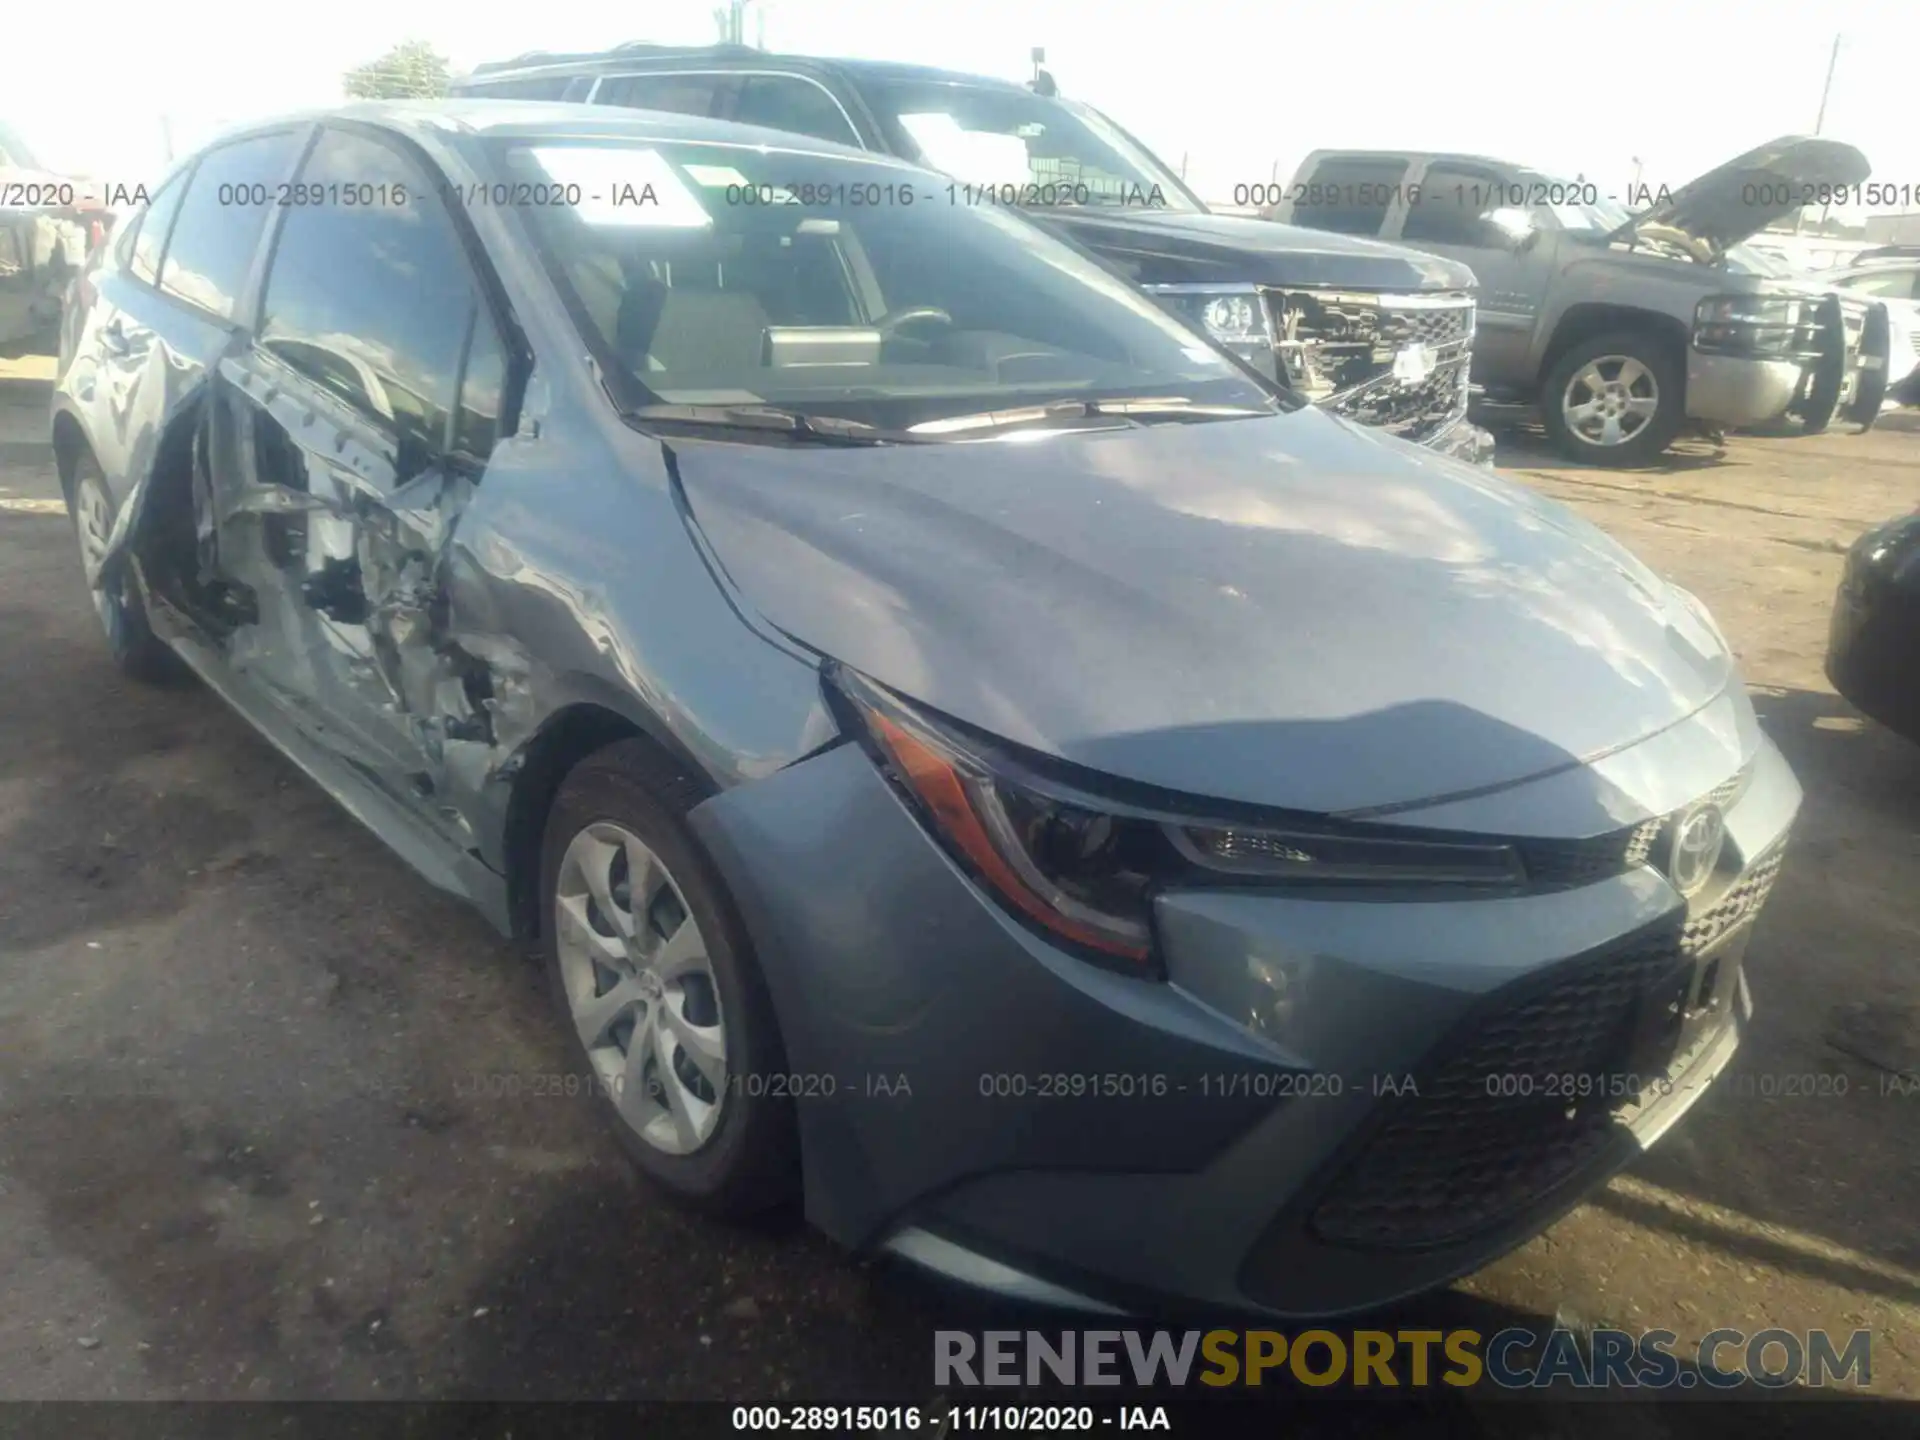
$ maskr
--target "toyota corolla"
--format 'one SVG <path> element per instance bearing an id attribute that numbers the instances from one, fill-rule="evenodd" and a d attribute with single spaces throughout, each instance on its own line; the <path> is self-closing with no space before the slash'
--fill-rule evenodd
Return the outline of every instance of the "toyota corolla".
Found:
<path id="1" fill-rule="evenodd" d="M 1323 414 L 1211 347 L 1091 256 L 1002 209 L 949 204 L 946 178 L 821 142 L 686 117 L 504 102 L 364 106 L 242 130 L 181 164 L 95 259 L 76 294 L 51 430 L 87 576 L 113 657 L 138 675 L 191 670 L 402 856 L 541 954 L 584 1087 L 641 1169 L 684 1200 L 727 1214 L 796 1202 L 831 1237 L 1013 1295 L 1130 1312 L 1177 1300 L 1302 1316 L 1348 1312 L 1444 1282 L 1531 1236 L 1670 1126 L 1728 1061 L 1751 1011 L 1742 959 L 1801 797 L 1757 723 L 1725 641 L 1702 606 L 1586 524 L 1520 486 Z"/>

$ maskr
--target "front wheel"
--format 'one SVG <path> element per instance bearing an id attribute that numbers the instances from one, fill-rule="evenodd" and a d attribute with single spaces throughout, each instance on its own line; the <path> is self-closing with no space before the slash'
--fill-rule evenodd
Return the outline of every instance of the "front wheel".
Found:
<path id="1" fill-rule="evenodd" d="M 1611 332 L 1575 344 L 1557 360 L 1543 383 L 1540 406 L 1545 427 L 1556 448 L 1572 459 L 1603 467 L 1628 468 L 1649 463 L 1672 443 L 1684 423 L 1684 373 L 1671 348 L 1655 337 L 1637 332 Z"/>
<path id="2" fill-rule="evenodd" d="M 69 502 L 83 567 L 90 594 L 115 665 L 134 679 L 157 683 L 175 679 L 181 669 L 172 651 L 152 633 L 138 590 L 123 567 L 118 577 L 104 586 L 96 584 L 117 515 L 103 475 L 93 457 L 83 454 L 76 463 Z"/>
<path id="3" fill-rule="evenodd" d="M 715 870 L 688 831 L 683 816 L 700 794 L 645 742 L 622 741 L 587 758 L 568 775 L 553 803 L 543 845 L 544 955 L 556 1007 L 569 1023 L 580 1074 L 637 1167 L 675 1195 L 702 1208 L 740 1216 L 786 1202 L 796 1188 L 797 1142 L 775 1014 L 746 935 Z"/>

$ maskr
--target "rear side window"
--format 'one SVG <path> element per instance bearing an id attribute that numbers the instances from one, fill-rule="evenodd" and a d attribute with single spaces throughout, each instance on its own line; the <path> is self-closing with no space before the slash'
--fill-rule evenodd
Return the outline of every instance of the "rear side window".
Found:
<path id="1" fill-rule="evenodd" d="M 818 84 L 799 76 L 752 76 L 745 79 L 733 119 L 740 123 L 762 126 L 852 146 L 860 145 L 859 139 L 836 100 Z"/>
<path id="2" fill-rule="evenodd" d="M 568 89 L 569 77 L 562 75 L 508 80 L 480 82 L 470 82 L 460 87 L 460 93 L 478 98 L 490 98 L 532 100 L 560 100 Z"/>
<path id="3" fill-rule="evenodd" d="M 334 393 L 396 439 L 402 482 L 449 450 L 483 461 L 495 441 L 506 355 L 462 242 L 431 178 L 394 150 L 374 139 L 342 131 L 327 131 L 300 172 L 303 183 L 392 197 L 404 194 L 406 203 L 288 207 L 266 281 L 259 344 L 279 359 Z"/>
<path id="4" fill-rule="evenodd" d="M 156 283 L 168 236 L 186 189 L 187 176 L 170 182 L 152 197 L 138 224 L 129 266 L 131 273 L 148 284 Z"/>
<path id="5" fill-rule="evenodd" d="M 190 176 L 166 250 L 159 280 L 161 289 L 224 319 L 232 319 L 265 225 L 274 208 L 280 185 L 288 178 L 306 131 L 288 130 L 250 138 L 214 149 L 203 156 Z"/>
<path id="6" fill-rule="evenodd" d="M 603 79 L 594 97 L 596 103 L 708 117 L 713 112 L 716 93 L 724 77 L 713 75 L 690 75 L 663 73 L 650 75 L 614 76 Z"/>
<path id="7" fill-rule="evenodd" d="M 1354 235 L 1378 235 L 1409 167 L 1405 161 L 1389 157 L 1341 157 L 1321 161 L 1294 200 L 1293 222 L 1304 226 Z"/>

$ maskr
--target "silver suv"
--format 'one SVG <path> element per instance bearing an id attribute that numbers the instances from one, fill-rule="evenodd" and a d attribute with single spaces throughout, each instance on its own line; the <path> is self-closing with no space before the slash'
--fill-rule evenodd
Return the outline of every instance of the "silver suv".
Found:
<path id="1" fill-rule="evenodd" d="M 1481 157 L 1416 152 L 1315 151 L 1266 215 L 1293 224 L 1387 239 L 1466 262 L 1478 276 L 1479 321 L 1471 371 L 1489 413 L 1532 406 L 1559 449 L 1578 460 L 1617 466 L 1644 463 L 1665 450 L 1690 420 L 1708 428 L 1750 426 L 1792 416 L 1808 434 L 1823 430 L 1835 416 L 1870 426 L 1884 398 L 1889 338 L 1884 306 L 1811 282 L 1740 244 L 1770 222 L 1866 178 L 1870 167 L 1859 150 L 1833 141 L 1789 136 L 1744 154 L 1682 187 L 1628 196 L 1644 206 L 1632 213 L 1592 181 L 1558 179 L 1520 165 Z"/>

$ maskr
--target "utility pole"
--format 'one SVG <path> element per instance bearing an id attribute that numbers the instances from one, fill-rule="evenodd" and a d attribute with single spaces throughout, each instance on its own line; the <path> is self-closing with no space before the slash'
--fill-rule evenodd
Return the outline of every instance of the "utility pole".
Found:
<path id="1" fill-rule="evenodd" d="M 738 45 L 744 42 L 744 13 L 749 0 L 728 0 L 728 4 L 723 7 L 716 7 L 712 13 L 719 31 L 720 43 Z"/>
<path id="2" fill-rule="evenodd" d="M 1830 53 L 1829 65 L 1822 91 L 1814 131 L 1816 138 L 1823 133 L 1824 121 L 1842 39 L 1837 32 Z M 1805 207 L 1795 213 L 1794 233 L 1800 233 Z M 1821 223 L 1823 233 L 1827 221 L 1830 205 L 1823 204 Z"/>

